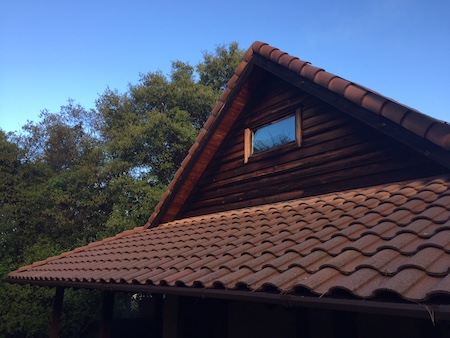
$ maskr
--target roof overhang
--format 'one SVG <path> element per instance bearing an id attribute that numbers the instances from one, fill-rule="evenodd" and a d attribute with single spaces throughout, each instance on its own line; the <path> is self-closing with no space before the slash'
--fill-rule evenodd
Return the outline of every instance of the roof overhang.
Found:
<path id="1" fill-rule="evenodd" d="M 320 297 L 279 293 L 253 292 L 241 290 L 226 290 L 149 285 L 77 282 L 37 281 L 33 281 L 32 285 L 40 286 L 70 288 L 79 289 L 91 289 L 131 293 L 149 293 L 217 299 L 255 302 L 273 304 L 279 305 L 288 308 L 301 307 L 373 314 L 428 319 L 433 322 L 446 321 L 450 320 L 450 305 L 427 303 L 414 303 L 360 299 Z M 4 281 L 19 284 L 29 284 L 29 281 L 13 279 L 9 280 L 8 278 Z"/>

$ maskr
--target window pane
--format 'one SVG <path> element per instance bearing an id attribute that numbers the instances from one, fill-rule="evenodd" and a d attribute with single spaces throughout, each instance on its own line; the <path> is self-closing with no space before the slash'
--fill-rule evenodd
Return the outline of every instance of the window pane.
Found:
<path id="1" fill-rule="evenodd" d="M 275 147 L 295 141 L 295 116 L 291 116 L 291 117 L 281 120 L 265 127 L 259 129 L 255 131 L 253 138 L 253 153 L 257 153 L 274 148 Z"/>

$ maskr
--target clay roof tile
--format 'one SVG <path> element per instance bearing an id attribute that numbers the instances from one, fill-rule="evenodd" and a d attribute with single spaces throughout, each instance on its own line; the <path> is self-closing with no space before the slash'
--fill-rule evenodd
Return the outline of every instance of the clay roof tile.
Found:
<path id="1" fill-rule="evenodd" d="M 428 128 L 428 132 L 425 135 L 427 139 L 436 144 L 437 144 L 443 148 L 448 151 L 450 150 L 450 125 L 446 123 L 434 123 Z"/>
<path id="2" fill-rule="evenodd" d="M 286 54 L 281 55 L 278 61 L 279 64 L 287 68 L 289 68 L 290 63 L 295 59 L 299 59 L 298 58 L 288 55 L 290 54 L 284 53 Z"/>
<path id="3" fill-rule="evenodd" d="M 380 114 L 384 104 L 385 104 L 389 101 L 386 98 L 371 92 L 369 92 L 362 98 L 361 105 L 361 106 L 377 114 Z"/>
<path id="4" fill-rule="evenodd" d="M 235 71 L 235 75 L 237 76 L 241 76 L 242 74 L 242 73 L 247 66 L 248 62 L 246 61 L 242 61 L 236 69 Z"/>
<path id="5" fill-rule="evenodd" d="M 381 115 L 398 124 L 401 125 L 401 123 L 406 114 L 409 113 L 410 109 L 397 103 L 392 101 L 387 101 L 383 106 L 381 110 Z"/>
<path id="6" fill-rule="evenodd" d="M 302 68 L 309 64 L 310 63 L 301 60 L 297 58 L 294 58 L 289 64 L 289 69 L 294 72 L 298 74 L 301 72 Z"/>
<path id="7" fill-rule="evenodd" d="M 256 41 L 251 45 L 250 49 L 259 54 L 260 54 L 260 52 L 261 48 L 269 44 L 260 41 Z"/>
<path id="8" fill-rule="evenodd" d="M 307 65 L 301 69 L 300 74 L 301 75 L 308 79 L 312 81 L 314 81 L 314 79 L 319 72 L 323 71 L 323 69 L 314 66 L 308 65 Z"/>
<path id="9" fill-rule="evenodd" d="M 411 110 L 403 119 L 401 123 L 403 127 L 409 130 L 422 137 L 425 137 L 426 134 L 431 125 L 436 121 L 420 113 Z"/>
<path id="10" fill-rule="evenodd" d="M 351 85 L 352 84 L 348 81 L 338 77 L 334 77 L 328 84 L 328 89 L 341 95 L 344 96 L 345 91 L 347 87 Z"/>
<path id="11" fill-rule="evenodd" d="M 283 52 L 278 49 L 274 49 L 271 53 L 270 58 L 270 60 L 276 63 L 279 63 L 280 58 L 284 55 L 287 55 L 287 53 Z"/>
<path id="12" fill-rule="evenodd" d="M 337 77 L 336 75 L 329 73 L 323 70 L 321 70 L 316 73 L 314 78 L 314 82 L 322 86 L 327 88 L 331 80 Z"/>
<path id="13" fill-rule="evenodd" d="M 346 98 L 359 105 L 361 105 L 363 98 L 368 94 L 367 90 L 361 87 L 354 84 L 350 84 L 352 85 L 347 86 L 345 90 L 344 95 Z"/>

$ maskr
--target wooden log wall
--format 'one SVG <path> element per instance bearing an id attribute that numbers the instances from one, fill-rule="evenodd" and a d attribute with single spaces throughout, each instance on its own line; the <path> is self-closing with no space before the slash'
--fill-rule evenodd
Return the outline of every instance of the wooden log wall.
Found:
<path id="1" fill-rule="evenodd" d="M 324 193 L 438 174 L 449 171 L 396 141 L 378 132 L 361 122 L 313 97 L 307 95 L 295 87 L 277 78 L 267 75 L 253 95 L 209 164 L 177 218 L 192 216 L 275 202 Z M 244 165 L 244 131 L 246 127 L 254 130 L 272 121 L 294 114 L 299 107 L 302 112 L 302 147 L 297 147 L 296 142 L 251 156 Z"/>

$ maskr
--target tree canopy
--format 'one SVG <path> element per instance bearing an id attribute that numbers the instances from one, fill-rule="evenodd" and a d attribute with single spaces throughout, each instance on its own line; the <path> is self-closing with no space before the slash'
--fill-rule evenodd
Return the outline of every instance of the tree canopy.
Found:
<path id="1" fill-rule="evenodd" d="M 42 111 L 38 121 L 27 123 L 19 133 L 6 133 L 0 129 L 0 276 L 2 280 L 11 270 L 137 226 L 144 225 L 184 157 L 243 55 L 236 42 L 218 46 L 214 52 L 203 52 L 203 61 L 194 66 L 181 61 L 173 61 L 170 74 L 151 72 L 141 74 L 138 82 L 130 85 L 124 94 L 108 87 L 96 100 L 96 109 L 88 110 L 70 99 L 58 112 Z M 53 291 L 46 288 L 29 287 L 0 283 L 0 337 L 48 337 Z M 75 291 L 65 297 L 65 312 L 62 336 L 77 336 L 96 315 L 98 295 L 92 291 Z"/>

